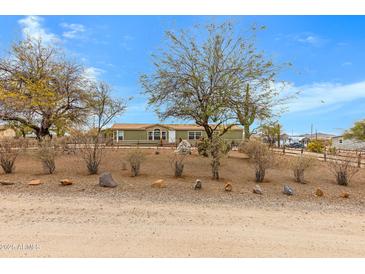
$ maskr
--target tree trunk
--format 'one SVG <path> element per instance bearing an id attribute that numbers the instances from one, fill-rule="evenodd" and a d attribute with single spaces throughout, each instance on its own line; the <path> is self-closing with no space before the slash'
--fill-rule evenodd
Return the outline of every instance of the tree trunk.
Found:
<path id="1" fill-rule="evenodd" d="M 250 139 L 250 134 L 251 136 L 250 130 L 250 126 L 246 124 L 244 124 L 244 138 L 246 141 Z"/>
<path id="2" fill-rule="evenodd" d="M 183 172 L 184 166 L 184 164 L 178 161 L 176 161 L 175 164 L 175 177 L 181 177 Z"/>
<path id="3" fill-rule="evenodd" d="M 212 179 L 215 180 L 219 180 L 219 169 L 220 163 L 218 158 L 215 158 L 213 157 L 211 165 L 212 165 Z"/>
<path id="4" fill-rule="evenodd" d="M 347 186 L 348 184 L 348 177 L 346 172 L 344 171 L 340 171 L 338 172 L 337 173 L 337 183 L 340 185 Z"/>
<path id="5" fill-rule="evenodd" d="M 261 168 L 257 168 L 256 171 L 256 182 L 263 182 L 265 175 L 265 169 Z"/>
<path id="6" fill-rule="evenodd" d="M 40 141 L 42 141 L 45 137 L 49 137 L 52 138 L 52 135 L 50 134 L 49 127 L 46 128 L 42 127 L 40 129 L 36 130 L 36 138 Z"/>
<path id="7" fill-rule="evenodd" d="M 304 178 L 304 170 L 300 169 L 295 169 L 294 171 L 294 175 L 295 181 L 303 184 L 305 183 Z"/>

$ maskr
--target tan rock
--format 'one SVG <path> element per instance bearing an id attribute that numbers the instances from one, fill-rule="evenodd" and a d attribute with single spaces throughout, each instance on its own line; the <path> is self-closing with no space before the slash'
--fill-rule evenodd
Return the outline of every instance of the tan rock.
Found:
<path id="1" fill-rule="evenodd" d="M 155 181 L 151 184 L 151 187 L 156 188 L 166 188 L 167 185 L 166 184 L 164 180 L 160 179 Z"/>
<path id="2" fill-rule="evenodd" d="M 230 183 L 226 183 L 224 189 L 225 191 L 230 192 L 232 191 L 232 184 Z"/>
<path id="3" fill-rule="evenodd" d="M 29 183 L 28 181 L 28 185 L 38 185 L 42 184 L 41 180 L 37 179 L 35 179 L 31 180 Z"/>
<path id="4" fill-rule="evenodd" d="M 346 192 L 342 192 L 344 193 L 341 193 L 340 197 L 343 198 L 349 198 L 350 194 Z"/>
<path id="5" fill-rule="evenodd" d="M 318 187 L 315 193 L 315 194 L 317 197 L 321 197 L 324 196 L 324 192 L 319 188 Z"/>
<path id="6" fill-rule="evenodd" d="M 70 185 L 74 184 L 73 183 L 71 180 L 67 179 L 63 179 L 60 181 L 61 185 L 65 186 Z"/>

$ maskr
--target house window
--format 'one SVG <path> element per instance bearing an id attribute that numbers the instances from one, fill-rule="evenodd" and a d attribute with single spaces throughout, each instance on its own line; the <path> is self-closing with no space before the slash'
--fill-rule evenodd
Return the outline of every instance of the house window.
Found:
<path id="1" fill-rule="evenodd" d="M 343 140 L 341 139 L 339 139 L 339 143 L 342 144 L 343 142 Z"/>
<path id="2" fill-rule="evenodd" d="M 123 141 L 124 139 L 124 131 L 117 130 L 117 132 L 116 137 L 117 141 Z"/>
<path id="3" fill-rule="evenodd" d="M 154 132 L 154 140 L 160 140 L 160 129 L 155 129 Z"/>
<path id="4" fill-rule="evenodd" d="M 153 131 L 149 131 L 148 134 L 148 140 L 161 140 L 159 139 L 165 140 L 167 139 L 167 135 L 166 131 L 162 131 L 162 133 L 160 129 L 154 129 Z"/>
<path id="5" fill-rule="evenodd" d="M 188 134 L 188 139 L 191 140 L 197 140 L 201 138 L 201 131 L 189 131 Z"/>

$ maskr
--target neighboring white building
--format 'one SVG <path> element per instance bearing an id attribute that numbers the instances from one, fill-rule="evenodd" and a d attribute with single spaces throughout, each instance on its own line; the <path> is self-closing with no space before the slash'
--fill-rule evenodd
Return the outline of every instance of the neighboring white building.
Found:
<path id="1" fill-rule="evenodd" d="M 344 139 L 343 136 L 334 136 L 336 137 L 332 137 L 332 146 L 336 148 L 336 149 L 340 149 L 359 150 L 365 150 L 365 142 L 354 139 Z"/>

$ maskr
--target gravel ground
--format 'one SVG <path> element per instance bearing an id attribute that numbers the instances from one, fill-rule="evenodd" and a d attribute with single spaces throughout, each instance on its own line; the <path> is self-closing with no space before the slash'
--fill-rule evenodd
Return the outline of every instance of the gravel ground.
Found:
<path id="1" fill-rule="evenodd" d="M 58 158 L 56 174 L 44 176 L 40 163 L 30 155 L 22 155 L 17 159 L 15 174 L 0 176 L 1 181 L 14 182 L 14 185 L 0 185 L 0 196 L 2 203 L 0 210 L 0 222 L 4 224 L 0 229 L 0 256 L 81 257 L 282 257 L 339 257 L 364 256 L 365 214 L 365 173 L 364 168 L 355 176 L 348 187 L 336 185 L 334 178 L 323 162 L 306 174 L 307 184 L 294 183 L 290 170 L 278 169 L 268 171 L 266 181 L 260 184 L 265 194 L 259 196 L 251 192 L 255 185 L 254 172 L 247 159 L 235 152 L 222 161 L 220 181 L 211 181 L 209 160 L 193 153 L 186 161 L 183 178 L 174 178 L 170 164 L 171 150 L 161 150 L 160 155 L 155 155 L 153 150 L 146 150 L 146 160 L 142 165 L 141 176 L 131 178 L 129 170 L 122 170 L 126 150 L 107 151 L 100 172 L 110 171 L 120 186 L 113 188 L 102 188 L 98 186 L 98 175 L 87 175 L 83 161 L 76 155 L 63 155 Z M 4 250 L 4 244 L 35 243 L 41 246 L 35 250 Z M 158 179 L 164 179 L 168 187 L 160 189 L 151 188 L 149 184 Z M 295 190 L 295 196 L 284 196 L 281 191 L 286 183 Z M 192 183 L 198 178 L 203 181 L 203 189 L 192 190 Z M 59 181 L 66 178 L 75 182 L 70 186 L 60 186 Z M 43 184 L 36 186 L 26 185 L 31 179 L 40 179 Z M 232 182 L 233 192 L 224 192 L 225 182 Z M 314 193 L 318 187 L 324 191 L 324 197 L 316 197 Z M 341 192 L 347 192 L 351 195 L 346 199 L 340 197 Z"/>

